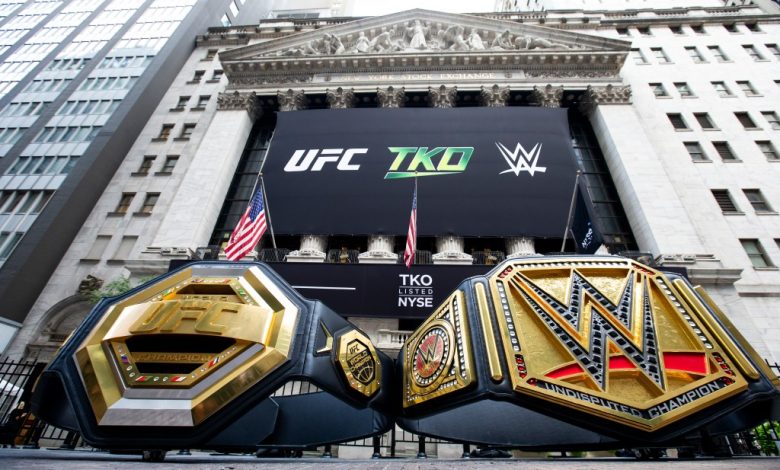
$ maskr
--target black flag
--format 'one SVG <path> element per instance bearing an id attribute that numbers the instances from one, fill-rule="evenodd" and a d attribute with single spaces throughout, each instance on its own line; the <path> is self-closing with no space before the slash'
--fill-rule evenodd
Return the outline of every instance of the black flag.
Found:
<path id="1" fill-rule="evenodd" d="M 571 233 L 576 245 L 575 253 L 582 254 L 593 254 L 603 243 L 603 238 L 595 222 L 594 211 L 587 197 L 582 194 L 587 191 L 581 184 L 577 192 L 577 198 L 571 228 Z"/>

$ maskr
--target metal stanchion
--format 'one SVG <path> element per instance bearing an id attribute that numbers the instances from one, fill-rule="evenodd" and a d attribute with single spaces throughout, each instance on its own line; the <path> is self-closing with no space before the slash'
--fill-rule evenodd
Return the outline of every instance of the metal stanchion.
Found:
<path id="1" fill-rule="evenodd" d="M 377 459 L 381 458 L 380 443 L 380 437 L 375 435 L 372 439 L 373 449 L 372 459 Z"/>
<path id="2" fill-rule="evenodd" d="M 466 443 L 464 443 L 463 446 L 463 452 L 461 458 L 462 458 L 466 459 L 471 457 L 471 455 L 470 444 Z"/>
<path id="3" fill-rule="evenodd" d="M 326 445 L 324 448 L 324 450 L 321 456 L 321 458 L 332 458 L 332 450 L 331 445 Z"/>
<path id="4" fill-rule="evenodd" d="M 423 459 L 427 458 L 427 456 L 425 448 L 425 437 L 421 435 L 419 436 L 418 437 L 418 449 L 417 458 L 419 459 Z"/>

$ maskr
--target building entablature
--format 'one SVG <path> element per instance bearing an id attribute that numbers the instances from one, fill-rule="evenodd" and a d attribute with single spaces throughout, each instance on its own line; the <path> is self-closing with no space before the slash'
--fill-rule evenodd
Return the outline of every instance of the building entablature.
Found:
<path id="1" fill-rule="evenodd" d="M 473 83 L 473 89 L 478 90 L 486 83 L 529 83 L 528 90 L 542 79 L 551 79 L 620 82 L 618 75 L 630 48 L 630 42 L 538 26 L 467 15 L 461 15 L 421 10 L 410 10 L 401 13 L 353 21 L 230 50 L 220 54 L 220 60 L 230 83 L 229 88 L 257 90 L 283 84 L 323 89 L 345 85 L 365 85 L 366 91 L 380 83 L 427 89 L 431 84 Z"/>

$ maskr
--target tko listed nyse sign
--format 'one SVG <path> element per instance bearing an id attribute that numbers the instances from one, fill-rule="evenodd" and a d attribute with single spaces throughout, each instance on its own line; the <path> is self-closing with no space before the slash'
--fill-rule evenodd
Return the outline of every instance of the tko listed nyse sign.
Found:
<path id="1" fill-rule="evenodd" d="M 429 308 L 433 308 L 433 297 L 434 293 L 432 276 L 427 274 L 420 275 L 418 274 L 399 274 L 400 284 L 398 290 L 398 307 L 408 307 Z"/>

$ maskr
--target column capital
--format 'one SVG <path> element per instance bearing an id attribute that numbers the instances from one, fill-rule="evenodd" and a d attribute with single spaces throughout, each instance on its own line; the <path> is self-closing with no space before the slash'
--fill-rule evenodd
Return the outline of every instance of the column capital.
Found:
<path id="1" fill-rule="evenodd" d="M 561 107 L 561 101 L 563 97 L 564 90 L 563 86 L 555 87 L 549 84 L 541 88 L 534 86 L 531 92 L 531 101 L 542 107 L 555 108 Z"/>
<path id="2" fill-rule="evenodd" d="M 580 110 L 586 113 L 594 111 L 597 106 L 601 104 L 631 104 L 631 99 L 632 91 L 630 85 L 614 86 L 611 84 L 601 87 L 601 86 L 594 87 L 589 85 L 584 92 L 580 101 Z"/>
<path id="3" fill-rule="evenodd" d="M 353 89 L 344 89 L 339 87 L 335 90 L 326 89 L 326 98 L 330 108 L 333 109 L 338 109 L 353 108 L 355 103 L 355 95 Z"/>
<path id="4" fill-rule="evenodd" d="M 247 93 L 240 93 L 238 90 L 232 93 L 222 92 L 218 93 L 217 102 L 217 110 L 246 110 L 253 120 L 257 117 L 260 109 L 257 105 L 257 97 L 255 92 Z"/>
<path id="5" fill-rule="evenodd" d="M 385 89 L 377 88 L 377 100 L 381 108 L 398 108 L 404 106 L 405 98 L 405 87 L 397 88 L 392 87 L 394 86 L 390 86 Z"/>
<path id="6" fill-rule="evenodd" d="M 496 83 L 492 87 L 488 88 L 482 86 L 480 90 L 480 96 L 484 107 L 505 107 L 510 93 L 510 87 L 500 87 Z"/>
<path id="7" fill-rule="evenodd" d="M 442 85 L 437 88 L 429 87 L 429 103 L 431 107 L 438 108 L 450 108 L 454 107 L 457 93 L 457 86 L 449 87 L 444 86 L 446 85 Z"/>
<path id="8" fill-rule="evenodd" d="M 306 98 L 303 90 L 296 91 L 289 88 L 287 91 L 277 91 L 277 100 L 279 104 L 279 111 L 294 111 L 304 109 L 306 106 Z"/>

